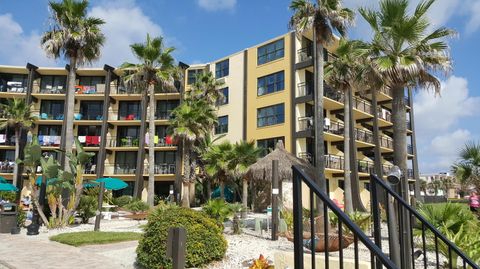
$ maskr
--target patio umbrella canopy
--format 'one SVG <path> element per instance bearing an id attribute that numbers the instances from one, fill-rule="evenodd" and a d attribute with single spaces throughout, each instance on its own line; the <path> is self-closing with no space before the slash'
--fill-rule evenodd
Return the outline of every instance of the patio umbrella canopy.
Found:
<path id="1" fill-rule="evenodd" d="M 279 164 L 278 166 L 280 179 L 292 179 L 292 165 L 297 165 L 298 166 L 311 177 L 314 178 L 315 170 L 313 166 L 305 160 L 298 158 L 292 154 L 286 151 L 283 144 L 281 140 L 277 142 L 276 149 L 249 167 L 247 174 L 247 179 L 256 181 L 265 180 L 271 183 L 272 179 L 272 160 L 278 160 Z"/>
<path id="2" fill-rule="evenodd" d="M 4 177 L 0 176 L 0 183 L 8 183 L 8 182 Z"/>
<path id="3" fill-rule="evenodd" d="M 123 180 L 116 178 L 100 178 L 93 181 L 94 182 L 98 183 L 97 185 L 102 182 L 106 183 L 105 184 L 105 189 L 110 190 L 119 190 L 128 187 L 128 184 L 123 181 Z"/>
<path id="4" fill-rule="evenodd" d="M 0 191 L 18 191 L 18 188 L 13 185 L 9 183 L 0 183 Z"/>
<path id="5" fill-rule="evenodd" d="M 40 186 L 42 185 L 43 177 L 44 176 L 40 176 L 38 177 L 37 178 L 37 179 L 35 183 L 36 185 Z M 47 179 L 47 185 L 49 185 L 57 181 L 57 178 L 50 178 L 52 179 Z"/>

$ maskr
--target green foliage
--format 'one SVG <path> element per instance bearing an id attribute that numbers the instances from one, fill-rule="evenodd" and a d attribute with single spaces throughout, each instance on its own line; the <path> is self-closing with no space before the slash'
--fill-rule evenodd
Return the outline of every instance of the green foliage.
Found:
<path id="1" fill-rule="evenodd" d="M 346 213 L 349 217 L 362 231 L 366 232 L 370 229 L 371 221 L 371 216 L 370 214 L 357 211 L 355 211 L 351 213 Z M 329 214 L 329 220 L 331 225 L 335 227 L 338 227 L 338 219 L 337 215 L 333 214 Z M 342 225 L 342 229 L 343 229 L 345 235 L 352 235 L 352 234 L 351 230 L 346 227 L 346 225 Z"/>
<path id="2" fill-rule="evenodd" d="M 281 210 L 280 213 L 281 218 L 284 219 L 287 226 L 287 230 L 289 231 L 293 231 L 293 211 L 289 210 L 285 208 Z"/>
<path id="3" fill-rule="evenodd" d="M 16 199 L 16 193 L 11 191 L 0 191 L 0 198 L 1 198 L 5 200 L 10 202 L 14 202 Z"/>
<path id="4" fill-rule="evenodd" d="M 133 201 L 133 197 L 128 195 L 124 195 L 116 198 L 113 198 L 113 204 L 117 205 L 119 207 L 123 207 L 132 202 Z"/>
<path id="5" fill-rule="evenodd" d="M 215 260 L 219 260 L 224 257 L 227 247 L 227 243 L 222 234 L 222 230 L 215 224 L 215 222 L 202 212 L 198 212 L 190 209 L 177 207 L 165 206 L 160 206 L 149 215 L 147 224 L 144 235 L 140 240 L 137 250 L 137 262 L 146 268 L 171 268 L 172 265 L 170 259 L 166 257 L 166 250 L 168 231 L 170 227 L 182 227 L 186 229 L 186 267 L 201 267 Z"/>
<path id="6" fill-rule="evenodd" d="M 124 208 L 128 210 L 136 213 L 137 212 L 143 212 L 148 210 L 149 209 L 149 205 L 143 201 L 141 200 L 132 200 L 131 202 L 124 206 Z"/>
<path id="7" fill-rule="evenodd" d="M 126 241 L 138 240 L 142 237 L 140 233 L 130 232 L 97 232 L 87 231 L 85 232 L 80 232 L 64 233 L 60 234 L 50 237 L 50 240 L 65 244 L 74 246 L 78 246 L 96 244 L 105 244 Z"/>
<path id="8" fill-rule="evenodd" d="M 458 232 L 463 224 L 476 220 L 475 216 L 465 205 L 456 203 L 444 203 L 440 204 L 426 204 L 420 205 L 418 212 L 437 229 L 446 229 L 454 233 Z"/>
<path id="9" fill-rule="evenodd" d="M 88 220 L 92 217 L 94 217 L 98 206 L 98 202 L 95 196 L 84 195 L 80 198 L 80 202 L 77 211 L 82 220 L 82 223 L 88 223 Z"/>
<path id="10" fill-rule="evenodd" d="M 26 212 L 22 210 L 19 210 L 17 216 L 17 226 L 20 227 L 24 227 L 26 219 L 27 219 Z"/>
<path id="11" fill-rule="evenodd" d="M 231 216 L 233 215 L 233 211 L 231 206 L 222 199 L 211 199 L 203 206 L 203 210 L 207 215 L 216 220 L 219 225 L 223 226 L 223 222 Z"/>

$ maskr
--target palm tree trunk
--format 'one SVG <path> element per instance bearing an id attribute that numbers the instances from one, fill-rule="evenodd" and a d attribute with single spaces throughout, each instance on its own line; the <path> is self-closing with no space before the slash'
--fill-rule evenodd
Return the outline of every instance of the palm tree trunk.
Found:
<path id="1" fill-rule="evenodd" d="M 17 126 L 17 128 L 15 128 L 15 160 L 12 160 L 15 162 L 14 166 L 13 175 L 13 179 L 12 184 L 17 187 L 18 168 L 18 164 L 16 162 L 16 161 L 19 157 L 20 151 L 20 130 Z"/>
<path id="2" fill-rule="evenodd" d="M 407 148 L 406 139 L 407 135 L 406 116 L 406 109 L 405 104 L 404 91 L 403 87 L 397 87 L 393 89 L 392 115 L 393 131 L 393 150 L 394 164 L 398 166 L 401 170 L 405 180 L 402 180 L 402 185 L 403 183 L 407 184 L 407 189 L 404 189 L 402 196 L 406 202 L 409 202 L 409 193 L 404 191 L 408 190 L 408 183 L 406 179 L 407 175 Z"/>
<path id="3" fill-rule="evenodd" d="M 225 181 L 224 176 L 221 176 L 219 177 L 220 181 L 220 187 L 219 185 L 220 191 L 220 198 L 224 200 L 225 200 L 225 192 L 224 194 L 225 186 Z"/>
<path id="4" fill-rule="evenodd" d="M 65 139 L 65 153 L 72 153 L 73 143 L 74 139 L 73 134 L 73 130 L 74 110 L 76 74 L 77 64 L 77 59 L 74 57 L 70 57 L 70 66 L 68 76 L 68 89 L 69 94 L 67 94 L 67 99 L 65 105 L 67 106 L 66 110 L 68 115 L 65 115 L 65 122 L 66 126 L 65 137 L 62 139 Z M 64 170 L 68 172 L 72 172 L 70 168 L 69 162 L 67 159 L 66 154 L 64 154 Z"/>
<path id="5" fill-rule="evenodd" d="M 315 165 L 317 172 L 315 175 L 315 181 L 318 185 L 321 191 L 326 193 L 327 189 L 325 177 L 324 173 L 325 169 L 325 165 L 324 156 L 325 152 L 324 145 L 324 137 L 323 133 L 324 123 L 323 102 L 324 90 L 324 52 L 321 37 L 318 33 L 318 29 L 314 29 L 315 47 L 314 53 L 315 81 L 315 147 Z M 318 198 L 316 201 L 317 211 L 319 214 L 323 214 L 323 205 Z"/>
<path id="6" fill-rule="evenodd" d="M 184 165 L 184 172 L 182 184 L 182 192 L 181 203 L 182 207 L 189 208 L 190 206 L 189 196 L 189 192 L 190 168 L 190 142 L 187 140 L 185 140 L 184 145 L 184 153 L 185 153 L 183 157 L 184 161 L 183 165 Z"/>
<path id="7" fill-rule="evenodd" d="M 155 151 L 154 147 L 155 127 L 155 98 L 154 85 L 150 84 L 148 89 L 150 97 L 149 102 L 149 143 L 148 147 L 149 153 L 149 167 L 148 171 L 149 175 L 148 186 L 148 191 L 147 202 L 151 207 L 154 206 L 155 186 L 155 176 L 154 178 L 155 170 L 154 172 L 155 164 Z"/>
<path id="8" fill-rule="evenodd" d="M 242 213 L 241 217 L 244 218 L 246 218 L 247 213 L 248 201 L 248 182 L 246 178 L 246 177 L 243 178 L 242 201 L 243 208 L 242 209 Z"/>
<path id="9" fill-rule="evenodd" d="M 354 126 L 351 126 L 350 115 L 350 98 L 348 98 L 351 89 L 346 89 L 345 95 L 344 108 L 344 172 L 344 200 L 345 212 L 349 213 L 353 212 L 352 189 L 351 175 L 350 158 L 351 154 L 350 153 L 351 149 L 350 144 L 350 139 L 355 139 L 350 137 L 350 128 L 354 128 Z"/>

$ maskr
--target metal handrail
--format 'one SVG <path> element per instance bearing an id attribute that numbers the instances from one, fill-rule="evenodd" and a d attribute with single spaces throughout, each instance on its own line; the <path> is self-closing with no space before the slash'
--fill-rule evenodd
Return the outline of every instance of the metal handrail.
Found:
<path id="1" fill-rule="evenodd" d="M 353 233 L 354 239 L 355 263 L 355 268 L 359 267 L 358 248 L 358 241 L 360 241 L 371 251 L 371 266 L 375 269 L 375 261 L 379 262 L 381 266 L 392 269 L 397 267 L 378 246 L 373 243 L 369 238 L 342 210 L 329 198 L 327 194 L 320 190 L 319 186 L 307 175 L 298 166 L 292 166 L 293 174 L 293 211 L 294 217 L 293 221 L 294 231 L 294 268 L 304 268 L 303 238 L 302 193 L 302 181 L 309 188 L 310 196 L 310 234 L 315 234 L 314 211 L 314 196 L 320 199 L 323 205 L 324 234 L 328 235 L 328 209 L 338 217 L 338 233 L 340 238 L 339 242 L 340 246 L 339 250 L 340 268 L 343 266 L 343 246 L 342 225 L 344 225 Z M 311 258 L 312 263 L 311 268 L 316 268 L 315 251 L 315 240 L 311 240 L 310 247 L 312 257 Z M 326 266 L 323 268 L 328 268 L 329 260 L 329 252 L 327 247 L 325 253 L 325 260 Z M 324 236 L 325 245 L 328 246 L 328 240 L 329 236 Z"/>
<path id="2" fill-rule="evenodd" d="M 372 211 L 374 218 L 374 226 L 375 224 L 375 216 L 380 219 L 380 211 L 378 203 L 373 202 L 377 200 L 378 193 L 376 188 L 378 184 L 386 194 L 393 197 L 399 207 L 399 212 L 402 209 L 408 211 L 410 220 L 414 216 L 421 224 L 423 247 L 424 266 L 427 268 L 427 260 L 425 240 L 425 228 L 427 228 L 435 235 L 437 268 L 439 267 L 438 248 L 438 238 L 448 246 L 450 257 L 446 257 L 449 261 L 450 268 L 452 268 L 451 260 L 451 251 L 454 251 L 463 261 L 463 268 L 466 268 L 466 264 L 475 269 L 480 269 L 480 266 L 476 264 L 471 260 L 454 244 L 449 240 L 410 205 L 397 193 L 390 187 L 384 181 L 374 174 L 370 174 L 370 179 L 371 192 L 372 200 Z M 381 235 L 374 232 L 375 241 L 380 249 L 381 247 Z M 413 245 L 411 246 L 411 252 L 413 255 Z M 377 226 L 380 224 L 377 221 Z M 378 227 L 373 229 L 380 229 Z"/>

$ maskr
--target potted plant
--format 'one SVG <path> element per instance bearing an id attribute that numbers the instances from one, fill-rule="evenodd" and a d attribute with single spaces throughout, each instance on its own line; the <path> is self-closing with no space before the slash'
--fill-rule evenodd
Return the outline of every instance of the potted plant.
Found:
<path id="1" fill-rule="evenodd" d="M 17 214 L 16 222 L 16 226 L 11 228 L 11 234 L 19 234 L 21 230 L 21 227 L 23 227 L 26 220 L 26 213 L 22 210 L 20 210 Z"/>

